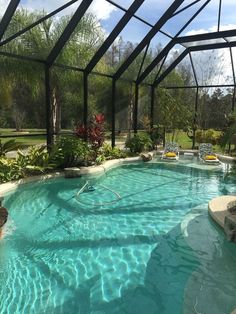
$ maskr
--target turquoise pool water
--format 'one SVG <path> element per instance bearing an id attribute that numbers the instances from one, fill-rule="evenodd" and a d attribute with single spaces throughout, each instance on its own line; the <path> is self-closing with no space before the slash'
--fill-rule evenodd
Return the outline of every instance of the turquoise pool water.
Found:
<path id="1" fill-rule="evenodd" d="M 236 177 L 221 167 L 204 167 L 190 163 L 155 163 L 130 164 L 114 169 L 97 178 L 91 178 L 88 183 L 96 189 L 92 191 L 86 190 L 77 197 L 77 193 L 86 182 L 86 179 L 58 179 L 23 185 L 6 197 L 4 204 L 10 210 L 10 217 L 6 226 L 6 235 L 0 243 L 0 313 L 49 313 L 92 314 L 129 313 L 135 314 L 180 313 L 229 314 L 236 306 L 236 245 L 227 242 L 222 231 L 212 222 L 207 213 L 207 202 L 215 196 L 236 192 Z"/>

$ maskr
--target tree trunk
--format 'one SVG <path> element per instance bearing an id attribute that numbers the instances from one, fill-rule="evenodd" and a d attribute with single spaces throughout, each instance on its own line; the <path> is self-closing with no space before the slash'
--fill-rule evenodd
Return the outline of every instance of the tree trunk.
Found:
<path id="1" fill-rule="evenodd" d="M 166 141 L 165 136 L 166 138 L 166 129 L 164 126 L 163 131 L 163 147 L 165 147 Z"/>
<path id="2" fill-rule="evenodd" d="M 57 90 L 55 87 L 52 91 L 52 123 L 53 131 L 54 135 L 58 136 L 61 130 L 61 108 L 60 103 L 58 100 Z"/>

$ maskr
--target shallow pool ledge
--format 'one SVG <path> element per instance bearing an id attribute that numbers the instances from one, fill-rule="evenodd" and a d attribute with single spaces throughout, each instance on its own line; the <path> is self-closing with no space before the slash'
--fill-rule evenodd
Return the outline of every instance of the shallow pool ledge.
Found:
<path id="1" fill-rule="evenodd" d="M 18 187 L 18 185 L 24 184 L 37 181 L 44 181 L 44 180 L 53 178 L 62 177 L 64 176 L 64 172 L 55 172 L 53 173 L 47 174 L 34 176 L 20 179 L 16 181 L 12 181 L 5 183 L 0 184 L 0 196 L 4 196 L 4 194 L 10 191 L 12 191 Z"/>
<path id="2" fill-rule="evenodd" d="M 142 161 L 142 159 L 139 155 L 138 157 L 132 157 L 120 159 L 116 159 L 107 161 L 101 165 L 88 167 L 80 167 L 80 171 L 81 175 L 94 174 L 98 174 L 103 173 L 112 168 L 123 164 L 135 162 Z"/>
<path id="3" fill-rule="evenodd" d="M 208 204 L 208 210 L 211 216 L 217 224 L 219 224 L 223 229 L 224 227 L 224 221 L 226 216 L 236 221 L 236 215 L 232 215 L 227 209 L 227 204 L 232 201 L 236 201 L 236 196 L 232 196 L 228 195 L 226 196 L 222 196 L 212 199 Z"/>
<path id="4" fill-rule="evenodd" d="M 124 164 L 129 163 L 137 162 L 142 160 L 140 156 L 136 157 L 132 157 L 121 159 L 117 159 L 106 161 L 104 164 L 97 166 L 84 167 L 80 167 L 81 171 L 81 175 L 91 175 L 100 174 L 105 172 L 111 168 Z M 11 181 L 6 183 L 0 184 L 0 196 L 3 196 L 8 192 L 12 191 L 18 187 L 18 185 L 38 181 L 43 181 L 48 179 L 60 177 L 64 177 L 64 171 L 53 173 L 42 175 L 29 177 L 25 178 L 15 181 Z"/>

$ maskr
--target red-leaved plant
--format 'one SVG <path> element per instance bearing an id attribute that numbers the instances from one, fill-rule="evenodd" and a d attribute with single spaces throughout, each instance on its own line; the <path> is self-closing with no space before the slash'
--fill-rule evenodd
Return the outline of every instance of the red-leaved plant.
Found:
<path id="1" fill-rule="evenodd" d="M 104 114 L 98 114 L 94 116 L 94 120 L 90 121 L 87 127 L 87 128 L 82 125 L 80 125 L 77 127 L 75 132 L 78 137 L 84 140 L 87 138 L 88 142 L 91 144 L 92 148 L 96 150 L 100 148 L 103 144 L 105 139 L 105 125 L 104 127 L 105 122 L 105 118 Z"/>

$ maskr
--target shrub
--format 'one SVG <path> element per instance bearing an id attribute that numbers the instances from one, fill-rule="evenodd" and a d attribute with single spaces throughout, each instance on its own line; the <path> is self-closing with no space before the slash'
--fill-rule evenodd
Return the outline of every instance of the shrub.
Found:
<path id="1" fill-rule="evenodd" d="M 7 182 L 12 180 L 16 180 L 21 178 L 24 177 L 25 173 L 24 168 L 22 168 L 20 164 L 14 159 L 10 159 L 3 157 L 1 158 L 0 159 L 0 182 L 2 183 Z"/>
<path id="2" fill-rule="evenodd" d="M 220 144 L 219 143 L 221 136 L 222 135 L 218 132 L 212 129 L 207 129 L 209 130 L 197 130 L 195 135 L 196 137 L 196 142 L 201 143 L 212 143 L 214 145 Z"/>
<path id="3" fill-rule="evenodd" d="M 132 138 L 128 139 L 127 140 L 125 144 L 127 148 L 130 148 L 130 151 L 134 153 L 139 153 L 146 150 L 152 149 L 153 145 L 153 143 L 149 135 L 145 133 L 137 133 L 139 134 L 135 134 Z"/>
<path id="4" fill-rule="evenodd" d="M 48 170 L 51 170 L 56 167 L 56 166 L 51 158 L 51 157 L 46 148 L 46 146 L 41 146 L 39 147 L 35 146 L 31 146 L 26 154 L 21 151 L 18 151 L 16 162 L 21 168 L 25 175 L 28 174 L 35 174 L 42 173 Z"/>
<path id="5" fill-rule="evenodd" d="M 62 137 L 57 143 L 53 150 L 52 151 L 52 157 L 51 157 L 54 161 L 55 164 L 60 168 L 76 166 L 88 163 L 92 158 L 92 152 L 87 143 L 82 140 L 75 137 Z"/>
<path id="6" fill-rule="evenodd" d="M 88 141 L 91 145 L 94 150 L 99 149 L 103 144 L 105 140 L 105 118 L 103 114 L 98 114 L 94 116 L 94 120 L 90 122 L 86 128 L 83 126 L 78 126 L 75 132 L 75 133 L 80 139 L 84 140 L 87 138 Z"/>
<path id="7" fill-rule="evenodd" d="M 126 153 L 125 153 L 120 149 L 117 147 L 111 148 L 113 147 L 109 144 L 105 143 L 99 150 L 99 155 L 103 154 L 102 155 L 106 158 L 104 159 L 108 160 L 121 158 L 125 158 L 126 157 Z"/>

